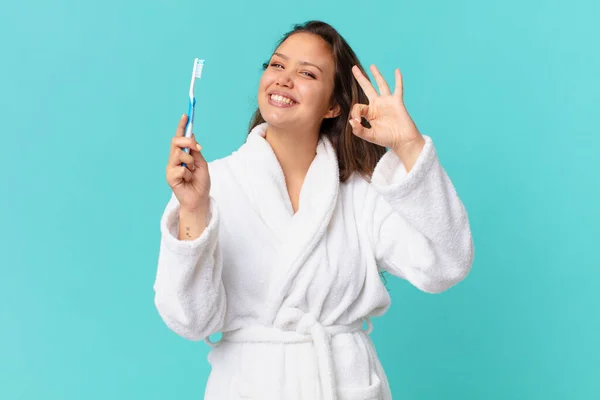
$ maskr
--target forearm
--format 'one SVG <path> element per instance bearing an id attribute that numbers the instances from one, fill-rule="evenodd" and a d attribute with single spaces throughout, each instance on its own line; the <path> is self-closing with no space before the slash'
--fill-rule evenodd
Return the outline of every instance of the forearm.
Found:
<path id="1" fill-rule="evenodd" d="M 425 140 L 422 135 L 419 134 L 418 138 L 410 142 L 404 144 L 392 150 L 397 154 L 405 168 L 408 173 L 411 170 L 423 149 L 425 144 Z"/>
<path id="2" fill-rule="evenodd" d="M 222 278 L 222 256 L 219 241 L 219 214 L 215 203 L 211 199 L 205 212 L 199 209 L 193 212 L 185 207 L 181 207 L 173 195 L 161 219 L 161 239 L 156 278 L 154 286 L 156 306 L 162 318 L 170 329 L 184 337 L 195 340 L 204 338 L 221 329 L 226 309 L 226 298 Z M 196 239 L 182 240 L 177 236 L 188 237 Z"/>
<path id="3" fill-rule="evenodd" d="M 375 203 L 370 218 L 373 222 L 374 241 L 377 247 L 376 253 L 378 261 L 385 265 L 398 276 L 404 276 L 416 286 L 428 292 L 438 292 L 446 289 L 465 277 L 469 271 L 473 260 L 473 245 L 467 212 L 452 183 L 437 157 L 435 149 L 430 139 L 425 138 L 425 144 L 422 148 L 415 142 L 411 152 L 408 146 L 385 155 L 376 168 L 372 181 L 383 203 Z M 410 175 L 402 170 L 411 168 Z M 405 168 L 400 167 L 400 161 L 405 164 Z M 410 160 L 418 153 L 416 159 Z"/>
<path id="4" fill-rule="evenodd" d="M 207 205 L 206 207 L 201 207 L 194 211 L 189 211 L 181 209 L 179 213 L 179 225 L 178 240 L 193 240 L 202 235 L 206 227 L 206 220 L 208 209 Z"/>

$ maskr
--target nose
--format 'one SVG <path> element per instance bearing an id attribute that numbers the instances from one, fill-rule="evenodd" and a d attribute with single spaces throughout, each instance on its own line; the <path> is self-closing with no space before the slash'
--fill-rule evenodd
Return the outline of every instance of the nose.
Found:
<path id="1" fill-rule="evenodd" d="M 278 75 L 278 79 L 277 77 L 276 84 L 279 86 L 283 86 L 289 88 L 293 88 L 294 84 L 293 82 L 292 73 L 285 70 L 282 70 Z"/>

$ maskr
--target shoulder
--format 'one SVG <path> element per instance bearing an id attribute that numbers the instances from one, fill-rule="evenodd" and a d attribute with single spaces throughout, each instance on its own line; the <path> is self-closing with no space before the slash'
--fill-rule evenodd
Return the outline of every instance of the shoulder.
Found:
<path id="1" fill-rule="evenodd" d="M 376 194 L 370 182 L 370 177 L 366 177 L 356 172 L 355 172 L 344 182 L 340 183 L 340 194 L 341 200 L 347 204 L 352 204 L 356 211 L 360 211 L 363 209 L 367 202 L 372 201 L 373 196 Z"/>
<path id="2" fill-rule="evenodd" d="M 231 192 L 239 189 L 239 183 L 245 171 L 243 160 L 240 156 L 240 147 L 228 155 L 207 162 L 211 183 L 211 195 L 218 197 L 221 195 L 226 195 L 231 194 Z"/>
<path id="3" fill-rule="evenodd" d="M 355 172 L 344 182 L 340 183 L 340 188 L 342 192 L 346 195 L 350 195 L 365 194 L 370 188 L 370 178 L 362 175 L 356 172 Z"/>
<path id="4" fill-rule="evenodd" d="M 385 201 L 382 202 L 383 198 L 381 194 L 371 182 L 371 177 L 362 175 L 358 173 L 354 173 L 347 181 L 340 184 L 340 200 L 348 207 L 352 208 L 357 216 L 364 216 L 371 217 L 371 213 L 377 209 L 383 212 L 387 212 L 387 205 Z"/>
<path id="5" fill-rule="evenodd" d="M 236 148 L 228 154 L 224 156 L 217 158 L 207 162 L 209 171 L 212 174 L 217 174 L 221 175 L 225 173 L 230 169 L 232 164 L 236 162 L 239 158 L 240 151 L 244 148 L 245 144 L 246 143 L 242 143 Z"/>
<path id="6" fill-rule="evenodd" d="M 231 165 L 232 161 L 235 157 L 235 152 L 231 154 L 224 157 L 213 160 L 208 162 L 208 169 L 211 180 L 211 188 L 215 189 L 223 186 L 227 186 L 229 181 L 230 183 L 233 177 Z"/>
<path id="7" fill-rule="evenodd" d="M 213 173 L 217 174 L 221 174 L 227 169 L 227 165 L 229 161 L 232 156 L 232 154 L 231 154 L 224 157 L 212 160 L 207 162 L 208 168 L 212 176 Z"/>

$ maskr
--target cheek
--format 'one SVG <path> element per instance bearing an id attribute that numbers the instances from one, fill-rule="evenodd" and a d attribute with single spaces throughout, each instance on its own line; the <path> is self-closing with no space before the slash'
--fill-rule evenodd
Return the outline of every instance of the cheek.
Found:
<path id="1" fill-rule="evenodd" d="M 310 99 L 309 104 L 310 102 L 312 108 L 318 113 L 322 113 L 328 109 L 330 105 L 330 101 L 332 94 L 331 90 L 327 88 L 319 87 L 307 87 L 302 94 L 302 98 L 306 100 Z"/>
<path id="2" fill-rule="evenodd" d="M 259 104 L 261 104 L 265 95 L 266 91 L 270 85 L 268 77 L 268 76 L 264 75 L 264 73 L 259 82 L 258 91 L 258 100 Z"/>
<path id="3" fill-rule="evenodd" d="M 262 92 L 266 91 L 269 86 L 273 83 L 274 79 L 274 78 L 273 74 L 268 71 L 265 71 L 262 75 L 259 82 L 259 91 L 263 91 Z"/>
<path id="4" fill-rule="evenodd" d="M 268 74 L 264 73 L 261 78 L 259 82 L 257 97 L 258 107 L 261 113 L 265 111 L 265 108 L 267 104 L 266 93 L 272 82 L 272 80 Z"/>

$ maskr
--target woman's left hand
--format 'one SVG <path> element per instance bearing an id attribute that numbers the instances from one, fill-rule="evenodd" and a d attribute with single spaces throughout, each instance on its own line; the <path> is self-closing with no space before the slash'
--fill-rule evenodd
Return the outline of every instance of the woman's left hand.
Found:
<path id="1" fill-rule="evenodd" d="M 402 76 L 399 69 L 395 70 L 396 83 L 394 93 L 391 93 L 390 89 L 385 80 L 375 65 L 371 65 L 371 70 L 379 89 L 379 94 L 357 66 L 352 67 L 352 72 L 369 100 L 369 104 L 354 104 L 350 114 L 350 123 L 356 136 L 373 143 L 390 148 L 396 152 L 403 162 L 408 171 L 417 158 L 425 143 L 424 139 L 406 109 L 403 99 L 403 89 Z M 361 125 L 361 117 L 365 118 L 372 127 L 368 128 Z"/>

